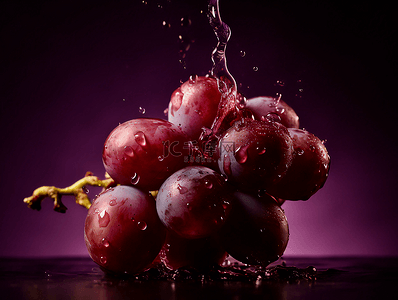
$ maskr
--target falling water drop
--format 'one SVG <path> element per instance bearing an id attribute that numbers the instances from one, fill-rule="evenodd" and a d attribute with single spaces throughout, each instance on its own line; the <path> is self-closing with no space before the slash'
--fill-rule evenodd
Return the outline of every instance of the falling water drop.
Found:
<path id="1" fill-rule="evenodd" d="M 139 107 L 139 113 L 141 114 L 145 114 L 146 111 L 145 108 L 141 107 Z"/>

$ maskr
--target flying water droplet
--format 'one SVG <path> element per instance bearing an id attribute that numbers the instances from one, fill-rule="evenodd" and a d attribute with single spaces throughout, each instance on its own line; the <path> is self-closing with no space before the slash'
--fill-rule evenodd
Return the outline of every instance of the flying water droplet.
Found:
<path id="1" fill-rule="evenodd" d="M 243 50 L 240 51 L 240 56 L 243 57 L 247 56 L 246 55 L 246 52 Z"/>
<path id="2" fill-rule="evenodd" d="M 89 189 L 85 186 L 83 186 L 82 189 L 84 193 L 88 194 L 89 193 Z"/>
<path id="3" fill-rule="evenodd" d="M 141 114 L 145 114 L 146 111 L 145 108 L 141 107 L 139 107 L 139 113 Z"/>
<path id="4" fill-rule="evenodd" d="M 145 147 L 147 144 L 146 138 L 144 133 L 141 131 L 137 132 L 134 136 L 135 140 L 140 146 Z"/>
<path id="5" fill-rule="evenodd" d="M 259 69 L 257 66 L 254 66 L 253 69 L 253 71 L 257 72 Z"/>
<path id="6" fill-rule="evenodd" d="M 198 76 L 195 74 L 191 75 L 190 76 L 188 82 L 190 84 L 195 84 L 197 82 Z"/>
<path id="7" fill-rule="evenodd" d="M 147 229 L 147 223 L 143 221 L 139 221 L 138 223 L 137 221 L 137 227 L 141 230 L 143 231 Z"/>
<path id="8" fill-rule="evenodd" d="M 131 178 L 131 183 L 134 185 L 138 184 L 139 180 L 140 180 L 140 176 L 136 173 L 134 173 L 134 174 Z"/>

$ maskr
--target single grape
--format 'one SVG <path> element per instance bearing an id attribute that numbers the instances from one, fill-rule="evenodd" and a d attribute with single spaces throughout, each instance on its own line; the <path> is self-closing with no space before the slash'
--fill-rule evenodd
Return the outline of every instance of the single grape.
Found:
<path id="1" fill-rule="evenodd" d="M 104 271 L 116 274 L 134 274 L 143 270 L 153 261 L 160 251 L 164 242 L 166 235 L 166 229 L 160 221 L 156 212 L 155 200 L 149 193 L 145 193 L 134 187 L 120 185 L 102 192 L 94 201 L 88 212 L 85 223 L 84 232 L 85 242 L 90 256 Z"/>
<path id="2" fill-rule="evenodd" d="M 282 124 L 286 127 L 291 128 L 299 128 L 299 118 L 296 113 L 287 103 L 280 99 L 272 97 L 262 96 L 248 99 L 246 103 L 245 108 L 251 111 L 254 116 L 257 120 L 268 120 L 280 122 Z"/>
<path id="3" fill-rule="evenodd" d="M 257 194 L 259 190 L 265 190 L 271 185 L 275 184 L 285 173 L 291 163 L 293 155 L 293 150 L 292 141 L 286 127 L 276 122 L 266 122 L 249 119 L 243 119 L 236 122 L 232 127 L 227 130 L 221 138 L 218 146 L 219 152 L 218 165 L 221 172 L 242 190 L 253 192 Z"/>
<path id="4" fill-rule="evenodd" d="M 190 139 L 197 141 L 202 131 L 202 127 L 210 128 L 213 122 L 217 112 L 217 108 L 221 98 L 221 96 L 216 79 L 209 77 L 192 75 L 189 80 L 185 82 L 177 89 L 173 93 L 169 104 L 168 115 L 168 120 L 172 123 L 180 127 L 187 134 Z"/>
<path id="5" fill-rule="evenodd" d="M 272 186 L 267 190 L 271 195 L 285 199 L 292 200 L 307 200 L 323 186 L 328 176 L 330 164 L 330 157 L 325 146 L 319 138 L 305 130 L 289 128 L 288 129 L 293 141 L 294 153 L 292 164 L 287 171 L 284 177 L 279 182 Z"/>
<path id="6" fill-rule="evenodd" d="M 220 241 L 230 255 L 234 258 L 242 263 L 265 266 L 278 259 L 285 252 L 289 237 L 289 230 L 287 220 L 284 212 L 272 197 L 265 195 L 261 198 L 242 193 L 243 192 L 236 192 L 230 215 L 224 226 L 220 230 L 218 234 Z"/>
<path id="7" fill-rule="evenodd" d="M 227 255 L 226 251 L 222 248 L 217 238 L 213 235 L 205 238 L 193 239 L 186 239 L 171 231 L 168 231 L 164 245 L 159 255 L 161 260 L 168 269 L 175 270 L 182 267 L 192 267 L 201 270 L 205 270 L 210 268 L 215 265 L 221 265 L 226 257 Z"/>
<path id="8" fill-rule="evenodd" d="M 190 166 L 176 172 L 167 179 L 162 185 L 159 190 L 156 201 L 156 206 L 159 217 L 166 227 L 185 238 L 203 238 L 209 236 L 218 230 L 224 223 L 229 214 L 230 208 L 231 187 L 225 181 L 223 177 L 216 172 L 206 167 L 200 166 Z"/>
<path id="9" fill-rule="evenodd" d="M 102 157 L 106 172 L 119 184 L 128 185 L 133 185 L 144 190 L 157 190 L 167 177 L 185 165 L 184 158 L 187 158 L 188 152 L 188 140 L 185 134 L 175 125 L 167 121 L 158 119 L 141 118 L 128 121 L 121 124 L 112 131 L 105 142 Z"/>

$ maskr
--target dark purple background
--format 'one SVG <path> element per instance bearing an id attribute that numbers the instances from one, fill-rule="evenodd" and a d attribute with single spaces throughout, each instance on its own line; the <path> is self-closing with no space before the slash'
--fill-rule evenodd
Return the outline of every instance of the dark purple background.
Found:
<path id="1" fill-rule="evenodd" d="M 102 145 L 109 132 L 120 122 L 143 116 L 163 118 L 171 93 L 193 73 L 203 75 L 211 69 L 210 55 L 217 41 L 202 10 L 206 11 L 206 1 L 148 0 L 146 6 L 141 0 L 121 1 L 8 1 L 0 3 L 1 29 L 1 120 L 2 124 L 1 163 L 0 256 L 33 256 L 88 255 L 82 238 L 86 209 L 75 204 L 73 197 L 64 197 L 63 201 L 69 209 L 65 215 L 53 212 L 51 199 L 44 200 L 41 212 L 29 210 L 22 201 L 41 185 L 69 186 L 89 170 L 101 177 L 104 173 L 101 158 Z M 366 2 L 346 6 L 335 1 L 220 1 L 222 18 L 232 28 L 232 37 L 227 49 L 227 57 L 230 70 L 248 97 L 282 93 L 284 98 L 299 114 L 302 126 L 325 140 L 332 159 L 330 175 L 323 189 L 307 202 L 289 202 L 283 205 L 290 224 L 291 238 L 285 254 L 304 255 L 397 255 L 398 206 L 396 193 L 397 141 L 395 116 L 396 84 L 396 33 L 392 13 L 396 9 L 390 1 Z M 187 54 L 185 71 L 179 61 L 179 35 L 195 40 Z M 186 28 L 180 25 L 181 17 L 189 17 L 193 23 Z M 285 82 L 284 87 L 274 85 L 279 79 Z M 145 115 L 139 113 L 139 106 L 146 108 Z M 98 191 L 91 189 L 89 194 L 92 198 Z M 171 28 L 164 28 L 163 21 L 170 23 Z M 239 51 L 246 51 L 243 58 Z"/>

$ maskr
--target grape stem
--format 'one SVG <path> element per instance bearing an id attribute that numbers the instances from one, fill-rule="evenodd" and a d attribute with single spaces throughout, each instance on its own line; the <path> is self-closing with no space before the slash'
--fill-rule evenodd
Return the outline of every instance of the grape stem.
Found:
<path id="1" fill-rule="evenodd" d="M 93 173 L 87 172 L 84 178 L 80 179 L 72 185 L 68 187 L 64 188 L 59 188 L 52 186 L 43 186 L 38 188 L 33 192 L 32 196 L 28 197 L 23 200 L 32 209 L 40 211 L 41 207 L 41 202 L 47 197 L 54 198 L 54 210 L 61 213 L 66 213 L 67 207 L 62 203 L 61 199 L 62 195 L 72 195 L 76 198 L 76 203 L 88 209 L 90 208 L 91 202 L 87 194 L 85 186 L 95 186 L 102 187 L 105 189 L 116 185 L 115 181 L 106 173 L 105 178 L 107 179 L 101 180 L 96 176 L 93 176 Z"/>

